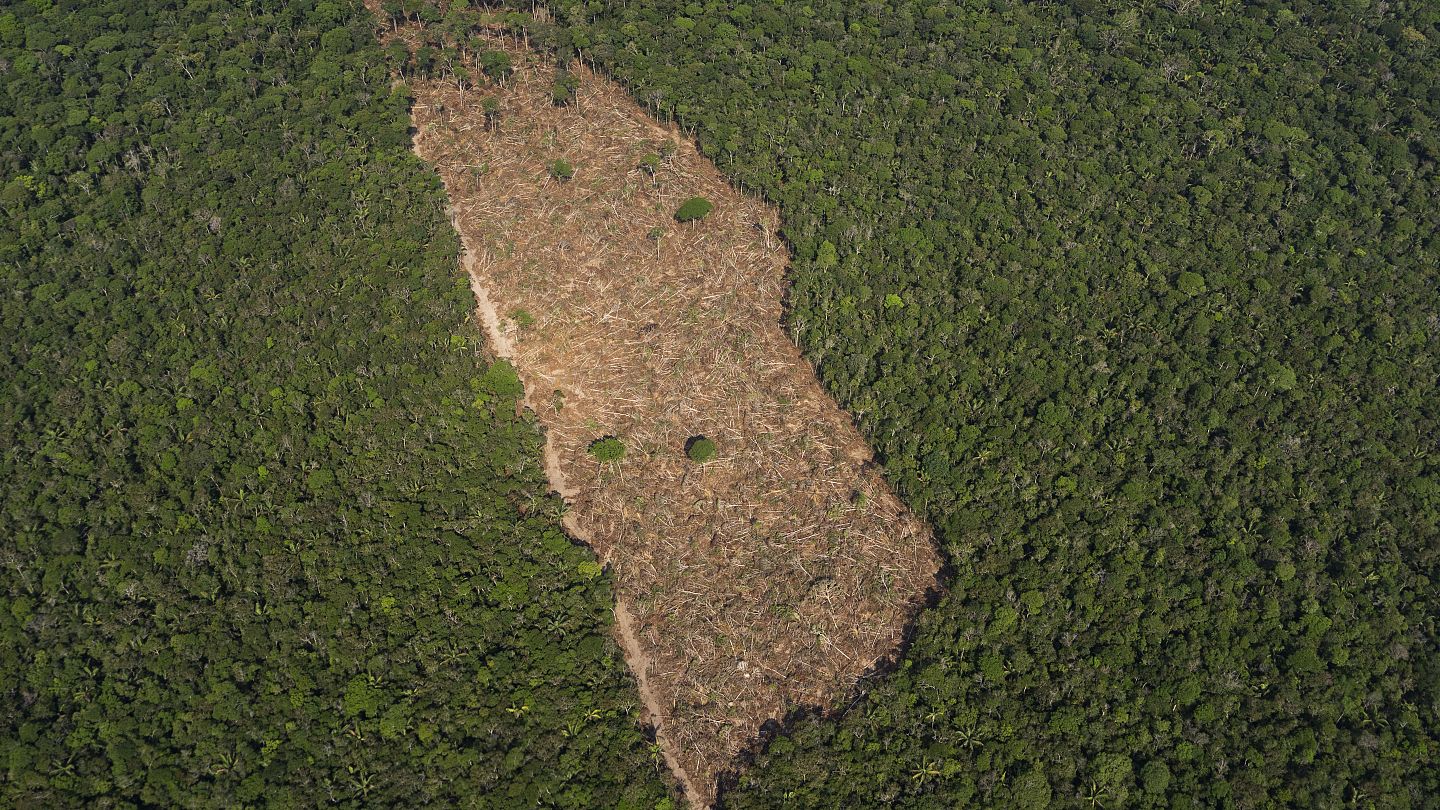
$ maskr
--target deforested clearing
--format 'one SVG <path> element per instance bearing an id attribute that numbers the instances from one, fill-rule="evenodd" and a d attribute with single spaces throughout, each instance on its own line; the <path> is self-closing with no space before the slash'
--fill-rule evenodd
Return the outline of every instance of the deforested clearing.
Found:
<path id="1" fill-rule="evenodd" d="M 701 805 L 712 801 L 715 779 L 757 735 L 763 723 L 801 705 L 827 706 L 896 649 L 906 622 L 934 581 L 939 562 L 929 532 L 890 492 L 848 416 L 827 396 L 781 326 L 787 260 L 775 210 L 734 190 L 683 135 L 649 118 L 619 86 L 580 67 L 571 68 L 579 86 L 570 105 L 555 105 L 553 62 L 496 38 L 487 47 L 508 50 L 517 70 L 502 84 L 462 90 L 443 80 L 413 81 L 417 152 L 435 165 L 448 191 L 474 282 L 499 316 L 497 327 L 542 426 L 570 507 L 567 523 L 612 569 L 622 612 L 628 610 L 639 650 L 631 658 L 653 694 L 659 737 Z M 694 197 L 714 207 L 698 218 L 676 215 Z"/>

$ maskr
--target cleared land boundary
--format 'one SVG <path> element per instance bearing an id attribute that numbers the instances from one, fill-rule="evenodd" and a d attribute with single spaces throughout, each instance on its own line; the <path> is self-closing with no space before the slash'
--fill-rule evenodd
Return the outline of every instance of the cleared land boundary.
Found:
<path id="1" fill-rule="evenodd" d="M 757 736 L 762 725 L 800 706 L 828 706 L 893 651 L 940 566 L 929 532 L 890 492 L 851 420 L 826 394 L 781 325 L 787 255 L 774 209 L 735 190 L 680 132 L 651 120 L 621 87 L 578 66 L 570 74 L 579 83 L 572 105 L 553 104 L 554 65 L 498 36 L 474 43 L 476 49 L 505 50 L 517 69 L 504 83 L 474 88 L 439 79 L 412 80 L 417 153 L 433 164 L 445 184 L 491 348 L 515 365 L 546 437 L 546 465 L 553 485 L 569 505 L 564 527 L 593 548 L 614 574 L 618 641 L 634 671 L 669 765 L 695 804 L 712 803 L 716 779 Z M 674 212 L 696 195 L 714 203 L 715 211 L 697 223 L 677 223 Z M 606 436 L 618 438 L 627 450 L 620 461 L 597 461 L 588 449 Z M 687 442 L 702 435 L 716 442 L 718 455 L 704 464 L 687 457 Z M 574 175 L 564 180 L 554 161 L 567 163 Z M 483 99 L 499 102 L 487 120 Z"/>

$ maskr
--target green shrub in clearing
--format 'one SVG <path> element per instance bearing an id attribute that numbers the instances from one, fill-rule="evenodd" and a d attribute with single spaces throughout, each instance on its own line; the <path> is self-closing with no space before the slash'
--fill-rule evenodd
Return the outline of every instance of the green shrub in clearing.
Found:
<path id="1" fill-rule="evenodd" d="M 622 442 L 617 438 L 611 436 L 599 439 L 591 443 L 588 448 L 589 454 L 599 462 L 609 462 L 622 460 L 625 454 L 625 448 Z"/>
<path id="2" fill-rule="evenodd" d="M 549 163 L 548 170 L 551 177 L 557 180 L 566 181 L 572 178 L 574 174 L 574 167 L 565 160 L 558 159 Z"/>
<path id="3" fill-rule="evenodd" d="M 703 197 L 694 197 L 683 203 L 675 213 L 675 219 L 680 222 L 688 222 L 700 220 L 713 211 L 714 205 Z"/>
<path id="4" fill-rule="evenodd" d="M 715 443 L 704 435 L 691 438 L 687 444 L 687 454 L 690 459 L 698 463 L 704 463 L 715 459 L 718 453 Z"/>

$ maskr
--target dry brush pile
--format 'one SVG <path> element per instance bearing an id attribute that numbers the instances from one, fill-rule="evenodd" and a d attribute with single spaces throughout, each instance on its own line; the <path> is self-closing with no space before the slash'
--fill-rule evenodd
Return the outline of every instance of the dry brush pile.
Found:
<path id="1" fill-rule="evenodd" d="M 934 580 L 938 562 L 928 531 L 891 494 L 850 420 L 825 393 L 781 327 L 787 253 L 777 236 L 777 212 L 733 189 L 689 141 L 649 118 L 619 86 L 579 68 L 575 103 L 559 108 L 552 103 L 553 68 L 538 57 L 495 38 L 487 47 L 508 49 L 517 71 L 502 85 L 462 91 L 444 80 L 414 81 L 417 151 L 436 166 L 449 192 L 457 225 L 472 253 L 471 273 L 496 305 L 512 356 L 570 491 L 571 522 L 612 568 L 621 602 L 633 612 L 651 683 L 661 702 L 663 740 L 703 793 L 712 792 L 715 778 L 756 735 L 763 722 L 799 705 L 827 705 L 896 648 L 908 618 Z M 679 224 L 673 214 L 696 195 L 714 202 L 714 212 L 698 222 Z M 618 437 L 626 452 L 619 461 L 597 461 L 587 449 L 603 437 Z M 687 455 L 687 441 L 699 435 L 715 442 L 716 458 L 699 464 Z M 487 127 L 485 97 L 499 101 L 498 117 Z M 556 176 L 556 160 L 572 171 L 569 180 Z"/>

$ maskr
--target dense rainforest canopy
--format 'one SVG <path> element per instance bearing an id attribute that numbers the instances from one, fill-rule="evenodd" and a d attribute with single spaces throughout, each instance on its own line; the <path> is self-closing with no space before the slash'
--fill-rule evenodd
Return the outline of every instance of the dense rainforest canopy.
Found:
<path id="1" fill-rule="evenodd" d="M 991 806 L 1435 807 L 1440 800 L 1440 571 L 1440 288 L 1440 6 L 1426 0 L 1323 2 L 1018 2 L 1014 0 L 558 3 L 535 35 L 614 74 L 659 115 L 678 119 L 737 182 L 779 203 L 796 256 L 790 326 L 828 388 L 858 416 L 904 497 L 933 521 L 951 562 L 950 594 L 922 619 L 905 658 L 841 716 L 801 718 L 776 739 L 723 798 L 728 807 Z"/>
<path id="2" fill-rule="evenodd" d="M 4 346 L 0 356 L 0 807 L 470 806 L 663 807 L 671 802 L 635 713 L 637 696 L 608 632 L 611 590 L 593 556 L 562 535 L 538 460 L 538 432 L 515 412 L 519 380 L 506 364 L 484 365 L 437 178 L 409 153 L 407 95 L 392 84 L 368 14 L 359 4 L 323 2 L 28 2 L 0 9 L 0 270 Z"/>
<path id="3" fill-rule="evenodd" d="M 903 658 L 843 705 L 794 717 L 721 796 L 726 807 L 1435 807 L 1440 793 L 1440 396 L 1440 8 L 1427 0 L 1074 2 L 556 2 L 529 29 L 533 40 L 608 70 L 659 115 L 681 121 L 735 182 L 780 204 L 795 257 L 789 325 L 830 391 L 856 414 L 905 499 L 932 521 L 950 561 L 949 594 L 921 618 Z M 64 3 L 30 0 L 0 10 L 0 316 L 7 347 L 0 355 L 0 594 L 0 804 L 654 806 L 667 802 L 605 624 L 610 596 L 600 567 L 559 533 L 511 368 L 479 362 L 436 180 L 407 154 L 406 102 L 355 3 Z M 390 5 L 467 25 L 454 8 Z"/>

